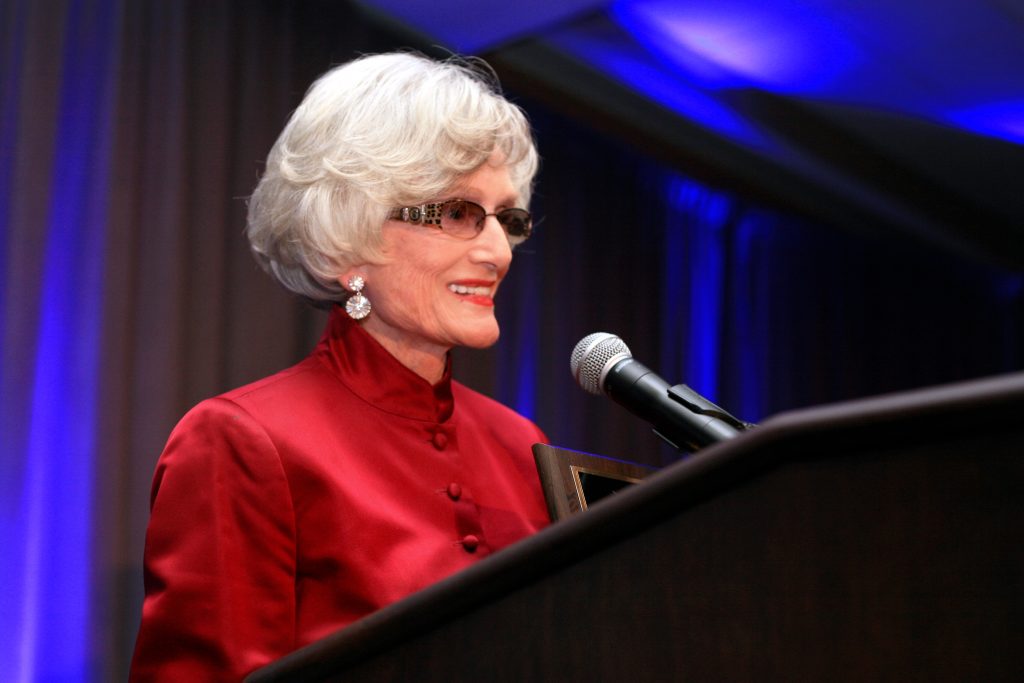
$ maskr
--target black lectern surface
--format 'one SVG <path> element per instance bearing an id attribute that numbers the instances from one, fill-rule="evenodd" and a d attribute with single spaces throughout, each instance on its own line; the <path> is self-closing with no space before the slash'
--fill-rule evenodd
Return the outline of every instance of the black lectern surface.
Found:
<path id="1" fill-rule="evenodd" d="M 1014 375 L 782 414 L 734 440 L 709 448 L 483 562 L 255 672 L 246 681 L 574 681 L 1017 680 L 1024 665 L 1024 375 Z"/>

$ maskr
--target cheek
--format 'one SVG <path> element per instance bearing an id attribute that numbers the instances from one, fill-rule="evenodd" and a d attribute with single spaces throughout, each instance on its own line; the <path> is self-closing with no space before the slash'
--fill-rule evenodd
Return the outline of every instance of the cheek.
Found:
<path id="1" fill-rule="evenodd" d="M 422 269 L 411 269 L 404 274 L 402 281 L 406 292 L 410 295 L 421 297 L 435 294 L 443 285 L 440 280 L 439 274 L 431 270 Z"/>
<path id="2" fill-rule="evenodd" d="M 452 260 L 444 257 L 443 253 L 437 254 L 428 245 L 421 245 L 421 249 L 415 249 L 415 244 L 410 244 L 404 253 L 396 254 L 397 258 L 391 269 L 391 276 L 407 296 L 424 296 L 428 294 L 436 294 L 445 287 L 445 275 L 452 267 Z"/>
<path id="3" fill-rule="evenodd" d="M 393 323 L 406 327 L 411 324 L 422 325 L 424 317 L 433 320 L 447 315 L 446 308 L 447 282 L 454 278 L 455 267 L 462 253 L 456 250 L 457 243 L 448 244 L 425 240 L 421 235 L 396 230 L 389 238 L 388 247 L 385 251 L 387 262 L 374 268 L 372 284 L 368 284 L 368 290 L 373 289 L 380 302 L 374 301 L 374 305 L 379 305 L 380 313 L 386 313 Z"/>
<path id="4" fill-rule="evenodd" d="M 396 316 L 415 318 L 422 315 L 423 311 L 430 309 L 437 299 L 444 295 L 444 284 L 437 273 L 419 268 L 400 268 L 383 275 L 386 279 L 379 283 L 382 298 L 381 307 L 389 310 Z"/>

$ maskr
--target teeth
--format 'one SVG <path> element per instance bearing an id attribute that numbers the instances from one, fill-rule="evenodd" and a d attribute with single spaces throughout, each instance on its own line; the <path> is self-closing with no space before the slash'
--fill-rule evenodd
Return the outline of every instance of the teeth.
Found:
<path id="1" fill-rule="evenodd" d="M 463 295 L 488 295 L 490 291 L 490 287 L 473 287 L 455 284 L 454 283 L 448 285 L 449 290 L 455 293 Z"/>

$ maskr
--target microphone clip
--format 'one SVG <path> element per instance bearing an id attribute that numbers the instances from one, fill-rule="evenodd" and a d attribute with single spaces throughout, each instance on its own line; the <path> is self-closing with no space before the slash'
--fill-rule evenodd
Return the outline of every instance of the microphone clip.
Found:
<path id="1" fill-rule="evenodd" d="M 670 398 L 695 413 L 718 419 L 741 431 L 746 430 L 757 425 L 737 419 L 720 407 L 705 398 L 683 383 L 668 388 L 667 392 Z"/>

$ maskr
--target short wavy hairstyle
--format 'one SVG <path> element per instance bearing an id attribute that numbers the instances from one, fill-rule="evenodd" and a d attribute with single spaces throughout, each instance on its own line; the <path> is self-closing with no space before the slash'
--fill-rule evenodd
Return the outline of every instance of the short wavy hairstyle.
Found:
<path id="1" fill-rule="evenodd" d="M 526 207 L 539 161 L 529 124 L 523 111 L 503 96 L 495 73 L 481 60 L 456 57 L 437 62 L 415 52 L 368 55 L 334 68 L 314 82 L 270 151 L 263 175 L 249 200 L 247 234 L 253 252 L 261 266 L 288 289 L 322 306 L 348 297 L 338 278 L 354 264 L 381 260 L 381 230 L 391 208 L 437 199 L 497 153 L 508 166 L 511 180 Z"/>

